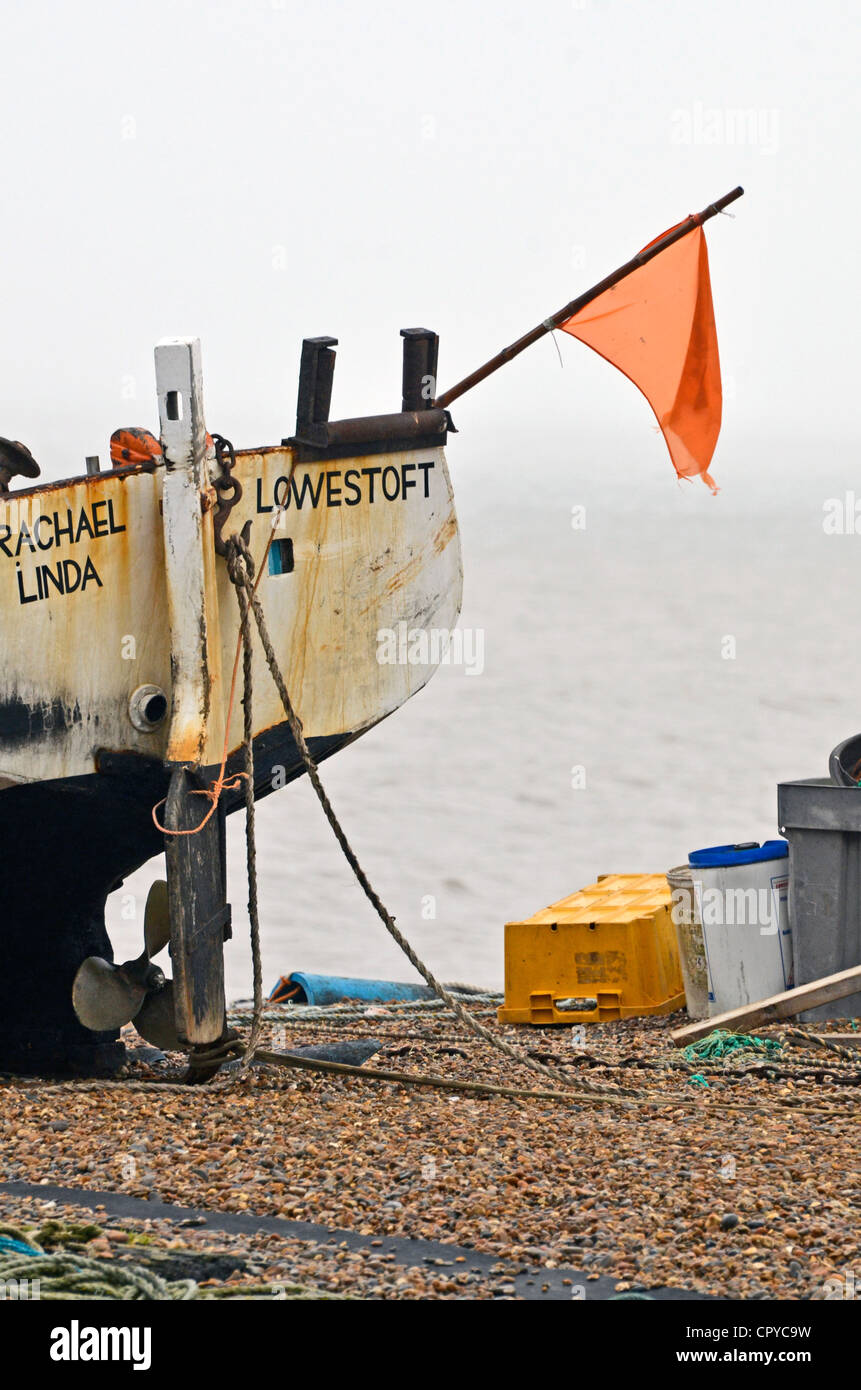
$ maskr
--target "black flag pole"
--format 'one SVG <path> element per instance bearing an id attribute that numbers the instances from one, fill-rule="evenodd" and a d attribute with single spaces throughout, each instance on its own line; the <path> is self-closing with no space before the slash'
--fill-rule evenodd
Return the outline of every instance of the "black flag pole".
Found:
<path id="1" fill-rule="evenodd" d="M 433 403 L 435 407 L 446 407 L 546 334 L 572 317 L 606 290 L 614 286 L 694 229 L 722 211 L 731 203 L 743 195 L 744 189 L 739 186 L 710 205 L 698 214 L 692 215 L 657 241 L 640 252 L 636 256 L 538 325 L 437 398 Z"/>

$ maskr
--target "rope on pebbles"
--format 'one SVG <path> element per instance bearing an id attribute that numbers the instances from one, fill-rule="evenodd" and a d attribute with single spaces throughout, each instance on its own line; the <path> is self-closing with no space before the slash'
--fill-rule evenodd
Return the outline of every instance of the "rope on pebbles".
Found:
<path id="1" fill-rule="evenodd" d="M 361 1019 L 379 1017 L 377 1010 L 385 1010 L 386 1015 L 433 1013 L 437 1011 L 450 1012 L 447 1005 L 440 998 L 367 1003 L 341 1003 L 322 1005 L 287 1004 L 273 1007 L 262 1014 L 263 1021 L 287 1025 L 302 1025 L 308 1022 L 344 1023 L 349 1024 Z M 502 994 L 451 989 L 452 996 L 477 1007 L 473 1011 L 492 1015 L 505 998 Z M 230 1023 L 246 1022 L 252 1017 L 252 1010 L 248 1001 L 239 1000 L 229 1008 L 228 1015 Z"/>
<path id="2" fill-rule="evenodd" d="M 464 1026 L 519 1066 L 526 1067 L 566 1089 L 571 1085 L 571 1078 L 559 1068 L 537 1061 L 522 1049 L 511 1044 L 469 1014 L 463 1005 L 432 973 L 397 926 L 395 920 L 372 885 L 347 837 L 320 779 L 318 766 L 306 743 L 302 722 L 294 707 L 275 653 L 257 592 L 257 585 L 274 536 L 274 522 L 259 573 L 247 543 L 241 535 L 234 535 L 228 543 L 228 574 L 237 591 L 246 656 L 245 671 L 250 674 L 250 615 L 254 618 L 269 669 L 307 775 L 329 825 L 359 885 L 388 932 L 415 969 Z M 250 897 L 255 982 L 251 1040 L 242 1057 L 243 1069 L 248 1065 L 261 1024 L 263 1008 L 259 984 L 259 949 L 257 925 L 255 919 L 256 893 L 252 885 Z M 578 1082 L 580 1089 L 596 1096 L 610 1095 L 616 1099 L 627 1093 L 625 1088 L 604 1087 L 581 1077 Z M 253 840 L 253 820 L 249 820 L 248 879 L 256 872 Z M 251 701 L 250 680 L 247 675 L 244 700 L 246 711 L 246 743 L 251 725 Z"/>
<path id="3" fill-rule="evenodd" d="M 734 1057 L 743 1052 L 774 1056 L 780 1053 L 782 1045 L 779 1040 L 762 1038 L 755 1035 L 736 1033 L 723 1029 L 716 1029 L 700 1040 L 687 1046 L 683 1052 L 683 1056 L 688 1062 L 721 1060 Z"/>
<path id="4" fill-rule="evenodd" d="M 252 1285 L 215 1285 L 203 1287 L 192 1279 L 168 1280 L 141 1266 L 119 1261 L 103 1259 L 68 1250 L 46 1251 L 31 1234 L 13 1226 L 0 1224 L 0 1284 L 5 1287 L 7 1300 L 13 1285 L 22 1300 L 31 1297 L 51 1301 L 93 1300 L 98 1301 L 204 1301 L 234 1299 L 257 1301 L 278 1299 L 301 1300 L 336 1299 L 340 1297 L 308 1286 L 280 1283 L 260 1283 Z M 29 1293 L 38 1283 L 38 1294 Z"/>

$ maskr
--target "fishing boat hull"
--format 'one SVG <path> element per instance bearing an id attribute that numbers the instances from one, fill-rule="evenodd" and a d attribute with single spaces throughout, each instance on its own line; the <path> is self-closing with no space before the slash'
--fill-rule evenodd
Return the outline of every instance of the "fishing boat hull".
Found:
<path id="1" fill-rule="evenodd" d="M 238 600 L 218 545 L 219 501 L 211 446 L 201 475 L 191 482 L 168 462 L 120 469 L 17 493 L 6 502 L 0 534 L 0 842 L 14 871 L 6 887 L 0 979 L 0 1070 L 84 1074 L 114 1070 L 123 1056 L 115 1031 L 99 1035 L 81 1027 L 72 1011 L 71 988 L 77 966 L 90 954 L 113 959 L 103 917 L 106 899 L 130 873 L 166 847 L 154 818 L 177 767 L 193 768 L 197 786 L 212 783 L 226 753 L 228 772 L 242 767 L 242 704 L 231 692 L 239 628 Z M 260 571 L 258 594 L 281 669 L 314 758 L 326 759 L 394 712 L 430 680 L 440 644 L 426 643 L 427 661 L 383 659 L 391 632 L 441 633 L 455 628 L 461 603 L 462 567 L 456 514 L 440 431 L 424 438 L 416 427 L 412 438 L 310 449 L 298 442 L 236 453 L 230 472 L 240 494 L 223 526 L 225 536 L 244 531 Z M 258 642 L 253 663 L 255 797 L 267 796 L 300 775 L 304 768 Z M 220 822 L 243 802 L 242 785 L 222 794 Z"/>
<path id="2" fill-rule="evenodd" d="M 217 766 L 225 743 L 234 751 L 242 739 L 242 711 L 237 701 L 229 709 L 229 692 L 238 628 L 238 608 L 226 565 L 207 546 L 206 721 L 198 704 L 186 728 L 172 720 L 174 651 L 162 525 L 164 470 L 121 470 L 16 495 L 0 534 L 0 798 L 20 783 L 60 780 L 93 774 L 102 749 L 160 761 Z M 405 623 L 410 631 L 452 630 L 460 610 L 462 573 L 456 514 L 443 448 L 297 464 L 293 449 L 281 447 L 237 453 L 233 475 L 242 485 L 242 497 L 230 516 L 231 531 L 250 523 L 250 550 L 261 561 L 276 523 L 258 592 L 281 667 L 308 738 L 344 743 L 392 713 L 426 683 L 435 668 L 428 663 L 383 661 L 381 636 Z M 279 698 L 259 648 L 255 655 L 255 738 L 284 720 Z"/>

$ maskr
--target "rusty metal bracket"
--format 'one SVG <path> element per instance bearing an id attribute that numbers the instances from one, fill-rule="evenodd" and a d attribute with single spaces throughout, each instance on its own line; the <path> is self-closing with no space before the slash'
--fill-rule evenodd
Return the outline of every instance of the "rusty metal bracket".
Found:
<path id="1" fill-rule="evenodd" d="M 232 474 L 232 470 L 235 465 L 235 449 L 231 442 L 218 434 L 212 435 L 220 471 L 211 481 L 218 497 L 218 505 L 214 518 L 215 551 L 224 558 L 228 553 L 228 543 L 223 534 L 223 528 L 231 512 L 243 495 L 242 485 Z"/>

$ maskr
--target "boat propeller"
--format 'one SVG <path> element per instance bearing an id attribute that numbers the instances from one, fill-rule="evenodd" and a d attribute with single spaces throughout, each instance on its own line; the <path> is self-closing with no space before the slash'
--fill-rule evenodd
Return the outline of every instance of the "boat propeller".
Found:
<path id="1" fill-rule="evenodd" d="M 158 879 L 151 887 L 146 904 L 144 922 L 144 949 L 139 957 L 118 965 L 96 956 L 86 958 L 78 969 L 73 985 L 72 1000 L 75 1013 L 85 1028 L 99 1032 L 117 1029 L 132 1021 L 139 1034 L 149 1043 L 164 1050 L 178 1050 L 180 1046 L 174 1018 L 173 984 L 152 960 L 170 941 L 170 929 L 167 882 Z"/>

